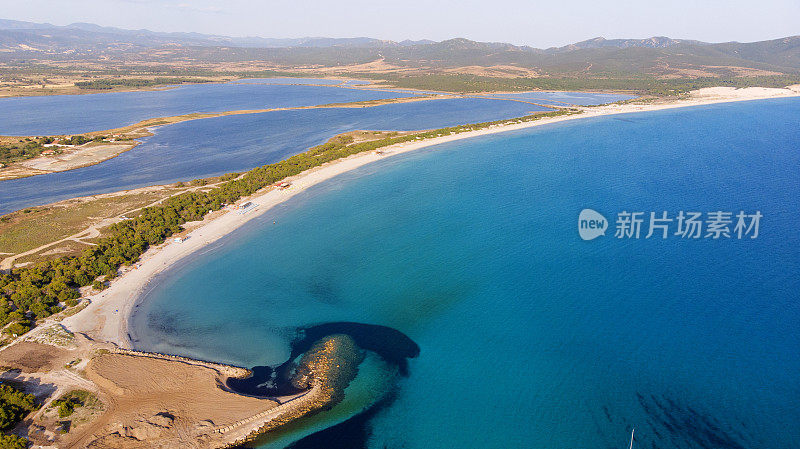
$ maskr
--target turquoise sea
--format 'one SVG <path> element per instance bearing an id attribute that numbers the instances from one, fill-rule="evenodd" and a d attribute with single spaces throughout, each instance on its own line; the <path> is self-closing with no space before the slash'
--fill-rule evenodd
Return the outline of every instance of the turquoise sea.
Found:
<path id="1" fill-rule="evenodd" d="M 387 159 L 337 177 L 258 217 L 220 242 L 154 279 L 130 323 L 136 347 L 250 366 L 278 365 L 286 360 L 299 330 L 322 325 L 344 332 L 362 332 L 354 323 L 383 326 L 401 332 L 419 346 L 419 354 L 407 359 L 406 371 L 392 366 L 391 354 L 370 353 L 339 406 L 261 443 L 263 447 L 326 448 L 623 448 L 636 427 L 636 448 L 789 449 L 800 441 L 800 170 L 800 99 L 775 99 L 593 118 L 450 143 Z M 760 211 L 763 217 L 757 239 L 616 239 L 612 232 L 591 242 L 578 238 L 577 217 L 583 208 L 592 208 L 613 221 L 619 211 Z"/>
<path id="2" fill-rule="evenodd" d="M 793 448 L 800 439 L 800 257 L 800 175 L 800 99 L 782 99 L 725 104 L 582 120 L 451 143 L 381 161 L 336 178 L 259 217 L 214 246 L 154 280 L 131 322 L 137 347 L 250 366 L 284 363 L 298 329 L 325 323 L 356 322 L 398 329 L 420 346 L 419 356 L 409 360 L 407 376 L 390 377 L 378 357 L 368 358 L 347 394 L 350 402 L 284 434 L 263 447 L 476 448 L 626 448 L 632 426 L 636 427 L 636 448 Z M 619 211 L 760 211 L 764 216 L 757 239 L 615 239 L 612 232 L 594 241 L 582 241 L 577 234 L 577 215 L 582 208 L 592 208 L 612 219 Z"/>

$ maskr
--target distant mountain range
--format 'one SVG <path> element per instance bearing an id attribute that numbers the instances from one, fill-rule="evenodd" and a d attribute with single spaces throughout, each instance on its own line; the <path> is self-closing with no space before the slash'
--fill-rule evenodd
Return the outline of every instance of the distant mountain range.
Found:
<path id="1" fill-rule="evenodd" d="M 311 37 L 293 38 L 235 37 L 182 32 L 155 32 L 144 29 L 140 30 L 130 30 L 111 27 L 105 27 L 89 23 L 75 23 L 64 26 L 58 26 L 47 23 L 36 23 L 4 19 L 0 19 L 0 36 L 8 37 L 1 42 L 16 42 L 28 46 L 41 45 L 52 48 L 65 44 L 74 44 L 81 41 L 84 45 L 108 45 L 124 43 L 147 47 L 175 44 L 189 46 L 224 46 L 264 48 L 309 47 L 315 48 L 338 47 L 364 47 L 369 48 L 395 46 L 407 46 L 427 44 L 435 42 L 428 40 L 394 42 L 364 37 L 344 38 Z"/>
<path id="2" fill-rule="evenodd" d="M 311 37 L 291 39 L 252 37 L 232 37 L 192 33 L 170 33 L 145 30 L 128 30 L 85 23 L 76 23 L 65 26 L 0 19 L 0 61 L 40 59 L 54 60 L 85 59 L 123 60 L 134 55 L 147 55 L 147 60 L 153 62 L 188 60 L 217 63 L 259 61 L 287 67 L 328 66 L 349 66 L 379 61 L 385 67 L 443 70 L 461 67 L 511 67 L 543 74 L 555 74 L 611 76 L 642 74 L 665 76 L 744 76 L 800 72 L 800 36 L 750 43 L 713 43 L 657 37 L 642 39 L 607 39 L 600 37 L 560 47 L 542 49 L 495 42 L 477 42 L 461 38 L 436 42 L 428 40 L 395 42 L 364 37 L 348 38 Z"/>
<path id="3" fill-rule="evenodd" d="M 679 40 L 661 36 L 658 36 L 645 39 L 615 39 L 609 40 L 602 37 L 598 37 L 562 47 L 547 49 L 551 52 L 559 52 L 593 48 L 628 48 L 632 47 L 655 48 L 666 48 L 681 44 L 711 45 L 704 42 L 692 40 Z"/>

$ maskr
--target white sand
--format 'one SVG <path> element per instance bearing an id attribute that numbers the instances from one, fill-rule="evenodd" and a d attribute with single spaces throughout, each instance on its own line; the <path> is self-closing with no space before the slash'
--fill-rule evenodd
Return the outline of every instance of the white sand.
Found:
<path id="1" fill-rule="evenodd" d="M 127 322 L 137 298 L 153 277 L 181 259 L 220 239 L 245 223 L 312 186 L 346 172 L 392 155 L 405 153 L 433 145 L 490 134 L 591 117 L 729 102 L 781 97 L 800 96 L 800 84 L 786 89 L 754 88 L 738 89 L 724 87 L 703 89 L 693 92 L 688 98 L 666 103 L 613 105 L 585 108 L 582 114 L 562 117 L 546 118 L 530 122 L 500 126 L 448 136 L 395 145 L 381 149 L 382 154 L 368 152 L 354 155 L 307 171 L 290 179 L 292 186 L 285 190 L 268 189 L 239 202 L 251 201 L 259 206 L 243 215 L 237 212 L 213 213 L 191 231 L 188 240 L 177 244 L 170 240 L 164 244 L 150 249 L 143 255 L 137 268 L 129 271 L 116 279 L 108 289 L 101 293 L 90 297 L 92 304 L 81 312 L 64 320 L 63 324 L 72 331 L 86 332 L 93 338 L 115 343 L 123 347 L 131 347 L 127 332 Z"/>
<path id="2" fill-rule="evenodd" d="M 105 145 L 96 145 L 76 148 L 59 155 L 41 156 L 20 163 L 22 166 L 36 170 L 40 170 L 50 172 L 65 171 L 96 164 L 105 160 L 115 157 L 120 154 L 133 148 L 136 144 L 107 144 Z"/>

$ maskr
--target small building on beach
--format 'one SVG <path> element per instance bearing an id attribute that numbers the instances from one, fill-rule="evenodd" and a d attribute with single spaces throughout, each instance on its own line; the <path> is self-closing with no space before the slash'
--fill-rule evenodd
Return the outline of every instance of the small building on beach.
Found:
<path id="1" fill-rule="evenodd" d="M 250 201 L 241 204 L 237 206 L 233 206 L 232 208 L 242 214 L 246 213 L 256 208 L 256 204 Z"/>

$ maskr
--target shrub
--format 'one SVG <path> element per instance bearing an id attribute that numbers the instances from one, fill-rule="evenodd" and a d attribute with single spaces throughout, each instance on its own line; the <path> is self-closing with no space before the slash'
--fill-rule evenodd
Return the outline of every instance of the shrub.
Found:
<path id="1" fill-rule="evenodd" d="M 15 435 L 8 435 L 0 433 L 0 449 L 27 449 L 29 441 L 25 438 L 20 437 Z"/>
<path id="2" fill-rule="evenodd" d="M 31 323 L 28 321 L 18 321 L 11 324 L 4 329 L 5 333 L 18 336 L 22 335 L 28 332 L 31 328 Z"/>
<path id="3" fill-rule="evenodd" d="M 77 390 L 67 393 L 57 400 L 53 402 L 53 406 L 58 408 L 58 413 L 60 418 L 64 418 L 68 417 L 74 413 L 75 409 L 83 406 L 95 399 L 96 399 L 90 392 L 83 390 Z"/>
<path id="4" fill-rule="evenodd" d="M 13 387 L 4 384 L 0 386 L 0 430 L 8 430 L 13 427 L 29 413 L 35 409 L 35 399 L 33 395 L 24 393 Z"/>

